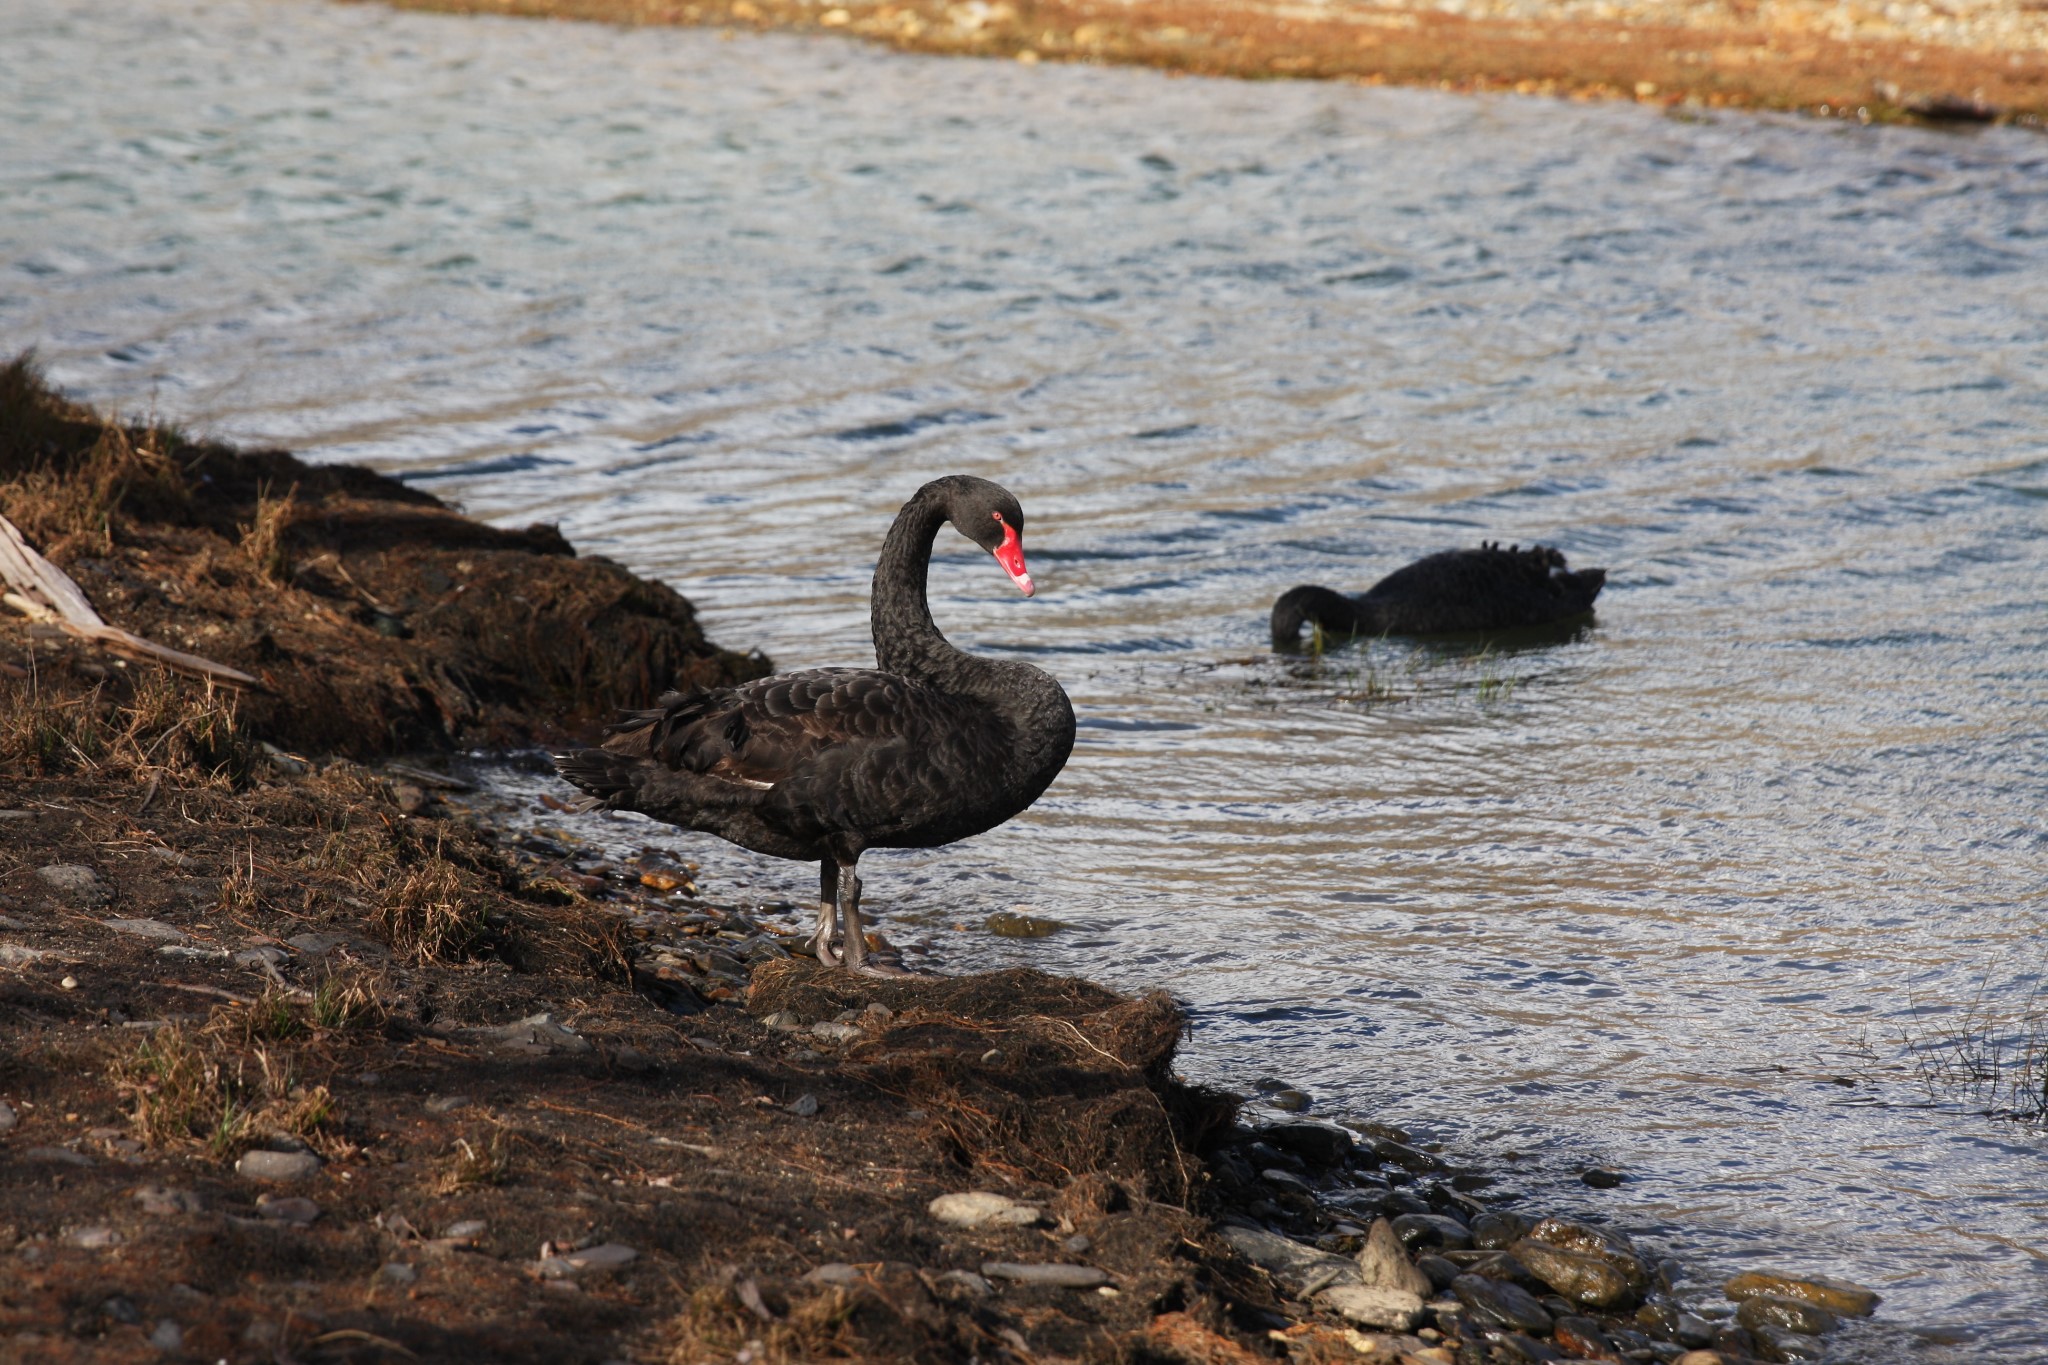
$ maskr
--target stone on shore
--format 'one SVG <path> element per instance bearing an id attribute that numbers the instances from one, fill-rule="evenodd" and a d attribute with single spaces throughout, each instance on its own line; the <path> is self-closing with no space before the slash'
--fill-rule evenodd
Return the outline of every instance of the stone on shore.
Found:
<path id="1" fill-rule="evenodd" d="M 1421 1295 L 1403 1290 L 1357 1284 L 1338 1284 L 1320 1291 L 1315 1298 L 1356 1326 L 1405 1332 L 1412 1330 L 1421 1323 L 1426 1311 Z"/>
<path id="2" fill-rule="evenodd" d="M 1389 1220 L 1379 1219 L 1372 1224 L 1357 1258 L 1362 1281 L 1366 1287 L 1402 1292 L 1426 1299 L 1435 1290 L 1429 1277 L 1414 1264 L 1403 1247 Z"/>
<path id="3" fill-rule="evenodd" d="M 1323 1287 L 1359 1283 L 1360 1268 L 1348 1258 L 1319 1250 L 1262 1229 L 1239 1224 L 1230 1224 L 1218 1229 L 1218 1237 L 1248 1261 L 1269 1272 L 1293 1293 L 1300 1294 L 1307 1286 L 1320 1282 Z"/>
<path id="4" fill-rule="evenodd" d="M 1874 1291 L 1851 1283 L 1820 1276 L 1800 1277 L 1777 1271 L 1764 1270 L 1744 1273 L 1726 1281 L 1723 1291 L 1727 1298 L 1739 1302 L 1762 1294 L 1807 1302 L 1844 1316 L 1870 1316 L 1881 1301 L 1881 1296 Z"/>
<path id="5" fill-rule="evenodd" d="M 1533 1295 L 1511 1283 L 1478 1275 L 1465 1274 L 1453 1281 L 1451 1291 L 1471 1312 L 1471 1316 L 1485 1325 L 1497 1325 L 1517 1331 L 1546 1335 L 1552 1331 L 1554 1323 L 1552 1316 Z"/>
<path id="6" fill-rule="evenodd" d="M 1041 1220 L 1041 1208 L 993 1192 L 971 1191 L 943 1195 L 931 1201 L 927 1209 L 937 1221 L 961 1228 L 976 1228 L 988 1226 L 1031 1226 Z"/>
<path id="7" fill-rule="evenodd" d="M 1510 1248 L 1510 1255 L 1536 1278 L 1551 1286 L 1566 1298 L 1595 1307 L 1621 1307 L 1637 1300 L 1650 1288 L 1650 1269 L 1623 1234 L 1557 1218 L 1545 1218 L 1532 1227 L 1527 1236 Z"/>
<path id="8" fill-rule="evenodd" d="M 107 904 L 113 898 L 106 884 L 92 868 L 75 864 L 53 864 L 37 868 L 37 878 L 50 890 L 73 904 L 91 908 Z"/>
<path id="9" fill-rule="evenodd" d="M 1097 1288 L 1108 1283 L 1110 1275 L 1097 1267 L 1056 1263 L 1017 1263 L 992 1261 L 983 1263 L 980 1268 L 981 1276 L 991 1280 L 999 1279 L 1024 1284 L 1077 1289 Z"/>
<path id="10" fill-rule="evenodd" d="M 274 1181 L 292 1181 L 306 1178 L 318 1173 L 322 1164 L 319 1157 L 310 1152 L 280 1152 L 257 1149 L 244 1153 L 235 1166 L 237 1174 L 248 1179 Z"/>
<path id="11" fill-rule="evenodd" d="M 1812 1336 L 1821 1336 L 1835 1330 L 1839 1323 L 1838 1316 L 1821 1305 L 1778 1295 L 1760 1294 L 1741 1301 L 1736 1317 L 1743 1326 L 1756 1330 L 1766 1327 L 1778 1328 Z"/>

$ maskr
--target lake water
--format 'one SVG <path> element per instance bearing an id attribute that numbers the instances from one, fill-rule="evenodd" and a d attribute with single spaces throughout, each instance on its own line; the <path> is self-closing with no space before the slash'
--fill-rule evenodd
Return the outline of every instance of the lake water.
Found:
<path id="1" fill-rule="evenodd" d="M 868 899 L 893 936 L 934 938 L 952 971 L 1019 961 L 1182 995 L 1197 1011 L 1185 1069 L 1233 1085 L 1274 1073 L 1313 1091 L 1318 1114 L 1400 1122 L 1553 1206 L 1614 1218 L 1688 1261 L 1700 1286 L 1755 1264 L 1837 1273 L 1885 1292 L 1884 1326 L 1841 1339 L 1844 1359 L 2048 1359 L 2048 1165 L 2042 1132 L 1980 1114 L 1996 1095 L 1922 1087 L 1906 1044 L 2022 1013 L 2043 984 L 2048 772 L 2048 141 L 1731 116 L 1689 123 L 1642 108 L 893 56 L 838 41 L 443 18 L 279 0 L 15 0 L 0 11 L 0 345 L 36 347 L 71 391 L 223 436 L 396 471 L 497 521 L 559 520 L 573 542 L 674 582 L 720 640 L 793 667 L 867 660 L 866 575 L 895 506 L 928 476 L 962 470 L 1003 480 L 1027 507 L 1036 601 L 948 532 L 933 577 L 936 616 L 963 646 L 1025 655 L 1063 678 L 1083 719 L 1071 766 L 1034 811 L 959 848 L 868 859 Z M 1356 589 L 1421 553 L 1485 539 L 1544 540 L 1611 575 L 1595 624 L 1564 643 L 1512 652 L 1375 643 L 1313 660 L 1273 655 L 1263 621 L 1275 594 L 1303 580 Z M 808 896 L 816 873 L 678 836 L 711 894 Z M 995 938 L 982 919 L 1020 905 L 1072 926 L 1043 941 Z M 1591 1162 L 1627 1171 L 1623 1188 L 1595 1194 L 1574 1179 Z"/>

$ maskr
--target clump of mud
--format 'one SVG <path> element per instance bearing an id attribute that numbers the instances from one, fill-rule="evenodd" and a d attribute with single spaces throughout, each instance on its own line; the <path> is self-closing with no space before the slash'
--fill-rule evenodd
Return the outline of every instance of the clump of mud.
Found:
<path id="1" fill-rule="evenodd" d="M 467 745 L 500 746 L 531 742 L 649 701 L 668 687 L 725 683 L 763 674 L 767 662 L 712 646 L 685 598 L 601 558 L 580 557 L 551 525 L 506 532 L 465 518 L 433 497 L 363 468 L 306 465 L 284 451 L 244 452 L 161 427 L 113 422 L 54 393 L 25 356 L 0 369 L 0 512 L 80 585 L 104 618 L 150 639 L 248 672 L 265 684 L 235 699 L 232 717 L 243 734 L 291 749 L 356 756 Z M 105 714 L 133 700 L 132 670 L 11 616 L 0 616 L 0 687 L 14 684 L 2 706 L 25 706 L 32 682 L 72 693 L 101 689 L 90 705 Z M 38 763 L 65 760 L 60 746 L 37 752 Z"/>

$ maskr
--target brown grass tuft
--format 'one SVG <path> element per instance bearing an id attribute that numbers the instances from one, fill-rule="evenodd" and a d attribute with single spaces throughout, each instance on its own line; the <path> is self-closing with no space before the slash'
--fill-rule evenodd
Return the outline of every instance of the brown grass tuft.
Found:
<path id="1" fill-rule="evenodd" d="M 470 957 L 490 938 L 489 903 L 465 884 L 458 868 L 443 857 L 439 842 L 424 864 L 413 868 L 384 892 L 371 920 L 374 928 L 399 955 L 421 965 Z"/>

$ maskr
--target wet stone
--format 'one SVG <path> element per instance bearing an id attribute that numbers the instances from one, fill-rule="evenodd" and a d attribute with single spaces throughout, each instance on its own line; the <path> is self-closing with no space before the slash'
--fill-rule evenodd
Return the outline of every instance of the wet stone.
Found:
<path id="1" fill-rule="evenodd" d="M 1609 1261 L 1597 1256 L 1524 1239 L 1510 1249 L 1510 1256 L 1531 1275 L 1568 1300 L 1593 1307 L 1608 1308 L 1625 1307 L 1635 1299 L 1636 1291 L 1625 1274 Z"/>
<path id="2" fill-rule="evenodd" d="M 1590 1168 L 1581 1173 L 1580 1181 L 1589 1187 L 1597 1189 L 1609 1189 L 1618 1187 L 1626 1181 L 1627 1177 L 1624 1173 L 1604 1168 Z"/>
<path id="3" fill-rule="evenodd" d="M 928 1211 L 937 1220 L 948 1225 L 966 1228 L 993 1226 L 1031 1226 L 1041 1220 L 1042 1212 L 1038 1206 L 1021 1202 L 993 1192 L 975 1191 L 943 1195 L 929 1202 Z"/>
<path id="4" fill-rule="evenodd" d="M 1836 1315 L 1820 1305 L 1777 1295 L 1756 1295 L 1741 1302 L 1737 1312 L 1737 1320 L 1744 1326 L 1756 1331 L 1766 1327 L 1776 1328 L 1811 1336 L 1821 1336 L 1833 1331 L 1840 1324 Z"/>
<path id="5" fill-rule="evenodd" d="M 1433 1291 L 1447 1289 L 1463 1272 L 1459 1266 L 1441 1256 L 1426 1253 L 1415 1258 L 1415 1266 L 1430 1280 Z"/>
<path id="6" fill-rule="evenodd" d="M 1262 1229 L 1229 1223 L 1218 1230 L 1219 1237 L 1248 1261 L 1268 1271 L 1298 1294 L 1306 1286 L 1319 1280 L 1326 1287 L 1339 1281 L 1356 1281 L 1359 1269 L 1349 1259 L 1324 1252 Z"/>
<path id="7" fill-rule="evenodd" d="M 1428 1174 L 1440 1171 L 1445 1167 L 1439 1159 L 1407 1144 L 1385 1137 L 1377 1137 L 1371 1142 L 1372 1150 L 1381 1159 L 1413 1174 Z"/>
<path id="8" fill-rule="evenodd" d="M 1108 1283 L 1110 1275 L 1097 1267 L 1055 1263 L 1016 1263 L 991 1261 L 981 1264 L 980 1273 L 987 1279 L 1000 1279 L 1023 1284 L 1078 1289 L 1092 1289 Z"/>
<path id="9" fill-rule="evenodd" d="M 1487 1212 L 1475 1216 L 1469 1226 L 1474 1247 L 1490 1250 L 1504 1250 L 1525 1235 L 1530 1225 L 1527 1219 L 1513 1213 Z"/>
<path id="10" fill-rule="evenodd" d="M 248 1179 L 275 1181 L 290 1181 L 304 1179 L 317 1174 L 322 1164 L 319 1158 L 310 1152 L 282 1152 L 253 1150 L 243 1154 L 236 1164 L 236 1173 Z"/>
<path id="11" fill-rule="evenodd" d="M 1284 1192 L 1312 1196 L 1314 1187 L 1300 1176 L 1281 1168 L 1270 1168 L 1261 1172 L 1261 1178 L 1267 1183 Z"/>
<path id="12" fill-rule="evenodd" d="M 1273 1124 L 1260 1131 L 1260 1138 L 1274 1147 L 1318 1166 L 1335 1166 L 1350 1156 L 1356 1145 L 1353 1135 L 1347 1130 L 1332 1124 L 1303 1121 Z"/>
<path id="13" fill-rule="evenodd" d="M 1557 1346 L 1568 1356 L 1583 1359 L 1610 1359 L 1618 1356 L 1618 1349 L 1594 1319 L 1578 1316 L 1557 1316 L 1554 1320 L 1553 1335 Z"/>
<path id="14" fill-rule="evenodd" d="M 1518 1331 L 1547 1334 L 1553 1329 L 1553 1318 L 1533 1296 L 1513 1284 L 1470 1274 L 1457 1277 L 1450 1286 L 1452 1292 L 1471 1312 L 1471 1316 L 1480 1322 L 1500 1325 Z"/>
<path id="15" fill-rule="evenodd" d="M 1731 1300 L 1741 1301 L 1761 1294 L 1769 1294 L 1815 1304 L 1839 1315 L 1868 1317 L 1882 1300 L 1876 1292 L 1851 1283 L 1818 1276 L 1802 1277 L 1767 1270 L 1739 1274 L 1724 1285 L 1724 1294 Z"/>
<path id="16" fill-rule="evenodd" d="M 1752 1329 L 1763 1359 L 1774 1362 L 1797 1362 L 1821 1359 L 1826 1352 L 1825 1344 L 1818 1337 L 1768 1326 Z"/>
<path id="17" fill-rule="evenodd" d="M 1405 1214 L 1392 1219 L 1392 1229 L 1403 1245 L 1409 1248 L 1464 1250 L 1472 1246 L 1471 1234 L 1463 1224 L 1447 1216 L 1436 1214 Z"/>

